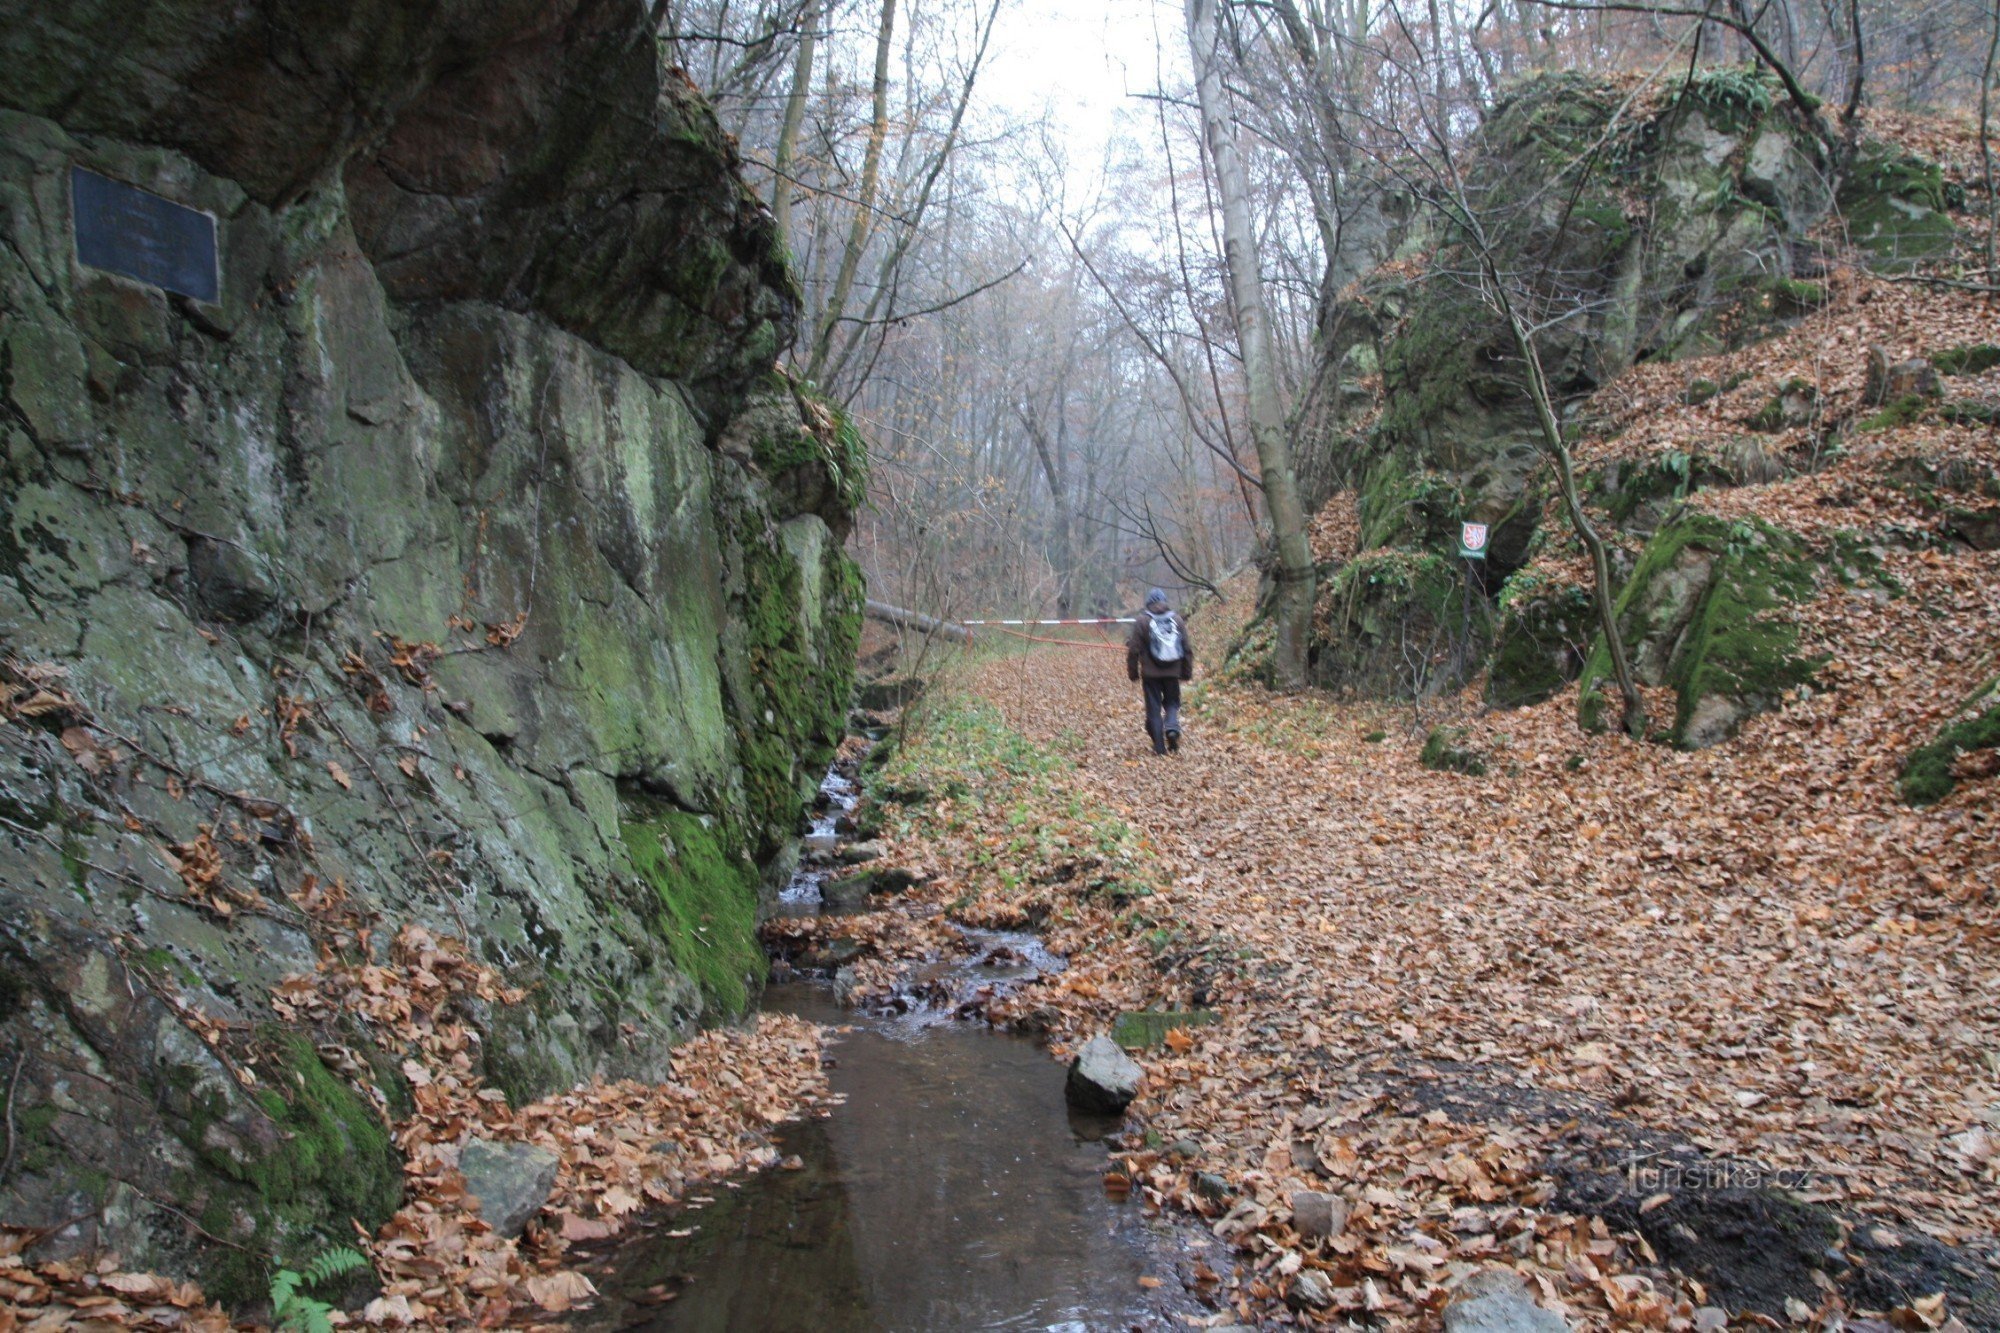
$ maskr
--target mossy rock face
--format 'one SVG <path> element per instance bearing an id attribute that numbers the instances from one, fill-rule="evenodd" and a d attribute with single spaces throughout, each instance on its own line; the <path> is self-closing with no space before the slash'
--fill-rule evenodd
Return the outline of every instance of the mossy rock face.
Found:
<path id="1" fill-rule="evenodd" d="M 1552 276 L 1533 298 L 1570 315 L 1544 321 L 1536 345 L 1560 414 L 1638 361 L 1685 358 L 1740 345 L 1825 303 L 1825 288 L 1792 268 L 1807 236 L 1832 208 L 1820 146 L 1784 109 L 1782 94 L 1768 76 L 1746 69 L 1705 71 L 1650 116 L 1634 120 L 1622 90 L 1585 73 L 1562 73 L 1529 80 L 1493 107 L 1468 158 L 1469 183 L 1481 199 L 1501 271 Z M 1356 494 L 1363 551 L 1385 546 L 1450 556 L 1460 521 L 1487 523 L 1494 583 L 1527 564 L 1550 481 L 1546 449 L 1511 333 L 1462 276 L 1478 265 L 1447 225 L 1410 226 L 1395 264 L 1363 276 L 1326 307 L 1300 437 L 1299 469 L 1315 499 L 1346 489 Z M 1649 525 L 1665 515 L 1650 483 L 1684 494 L 1705 477 L 1638 479 L 1619 501 Z M 1379 411 L 1372 420 L 1346 407 L 1345 389 L 1360 366 L 1379 368 Z M 1325 680 L 1353 678 L 1352 652 L 1329 630 Z M 1735 386 L 1710 384 L 1690 390 L 1695 401 Z M 1643 213 L 1626 209 L 1633 197 L 1650 201 Z"/>
<path id="2" fill-rule="evenodd" d="M 1906 761 L 1898 785 L 1906 803 L 1922 807 L 1942 801 L 1955 790 L 1966 767 L 1975 767 L 1989 777 L 2000 770 L 2000 700 L 2000 677 L 1993 677 L 1976 690 L 1962 704 L 1933 741 L 1913 752 Z"/>
<path id="3" fill-rule="evenodd" d="M 1862 145 L 1840 189 L 1838 201 L 1852 240 L 1864 249 L 1877 267 L 1892 271 L 1906 270 L 1924 262 L 1949 257 L 1959 234 L 1948 213 L 1947 187 L 1940 165 L 1874 140 Z"/>
<path id="4" fill-rule="evenodd" d="M 1798 627 L 1784 610 L 1813 596 L 1816 564 L 1801 538 L 1757 520 L 1730 522 L 1704 514 L 1685 514 L 1653 535 L 1616 602 L 1616 612 L 1636 679 L 1643 684 L 1673 686 L 1679 699 L 1669 738 L 1685 748 L 1702 748 L 1732 736 L 1747 718 L 1778 706 L 1790 692 L 1811 681 L 1822 660 L 1798 652 Z M 1581 722 L 1592 731 L 1608 726 L 1614 703 L 1609 654 L 1600 635 L 1584 668 L 1580 696 Z"/>
<path id="5" fill-rule="evenodd" d="M 0 1218 L 37 1227 L 85 1216 L 78 1241 L 175 1276 L 218 1276 L 229 1295 L 260 1295 L 260 1272 L 211 1273 L 218 1247 L 149 1199 L 168 1200 L 223 1240 L 286 1258 L 381 1214 L 375 1138 L 304 1054 L 270 1051 L 262 1106 L 142 983 L 154 977 L 239 1033 L 261 1030 L 275 986 L 317 966 L 315 942 L 287 910 L 219 918 L 190 905 L 158 852 L 215 823 L 225 883 L 276 905 L 310 873 L 386 925 L 469 933 L 472 951 L 533 990 L 529 1003 L 471 1013 L 492 1085 L 525 1099 L 589 1076 L 664 1078 L 679 1034 L 744 1006 L 761 964 L 747 927 L 843 726 L 861 614 L 861 575 L 841 547 L 866 468 L 853 424 L 772 370 L 799 303 L 768 220 L 710 109 L 661 63 L 640 9 L 620 0 L 554 0 L 531 8 L 475 4 L 299 6 L 168 0 L 123 23 L 87 7 L 12 7 L 0 39 L 0 602 L 0 659 L 56 665 L 95 723 L 135 740 L 115 774 L 86 774 L 47 728 L 0 727 L 1 813 L 36 836 L 8 837 L 0 862 L 0 1049 L 31 1049 L 15 1103 L 33 1134 L 0 1187 Z M 195 303 L 75 263 L 69 182 L 75 165 L 126 181 L 218 220 L 221 300 Z M 255 792 L 257 812 L 199 795 Z M 365 1051 L 366 1033 L 311 1034 Z"/>
<path id="6" fill-rule="evenodd" d="M 1468 733 L 1462 728 L 1439 726 L 1433 728 L 1419 757 L 1419 764 L 1426 769 L 1453 772 L 1473 776 L 1483 776 L 1487 770 L 1486 758 L 1483 753 L 1464 744 Z"/>
<path id="7" fill-rule="evenodd" d="M 1501 709 L 1535 705 L 1552 697 L 1578 677 L 1596 630 L 1596 614 L 1589 590 L 1570 586 L 1551 588 L 1515 587 L 1519 574 L 1502 593 L 1503 611 L 1488 671 L 1486 702 Z"/>
<path id="8" fill-rule="evenodd" d="M 1470 677 L 1492 634 L 1492 604 L 1476 590 L 1467 591 L 1465 563 L 1426 553 L 1391 551 L 1370 553 L 1350 561 L 1321 586 L 1315 613 L 1315 632 L 1309 652 L 1309 668 L 1314 684 L 1364 697 L 1425 697 L 1460 686 Z"/>
<path id="9" fill-rule="evenodd" d="M 714 1021 L 743 1013 L 768 967 L 756 934 L 759 872 L 733 833 L 713 818 L 630 802 L 621 831 L 634 873 L 654 897 L 651 927 L 666 942 L 678 967 L 698 983 L 704 1002 L 704 1017 Z"/>

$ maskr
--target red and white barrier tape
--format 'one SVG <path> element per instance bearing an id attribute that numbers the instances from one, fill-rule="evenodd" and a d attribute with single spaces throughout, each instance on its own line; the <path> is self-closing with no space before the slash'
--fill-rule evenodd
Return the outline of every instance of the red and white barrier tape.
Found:
<path id="1" fill-rule="evenodd" d="M 1137 624 L 1136 618 L 1098 618 L 1092 619 L 1020 619 L 980 620 L 965 620 L 958 623 L 971 627 L 984 626 L 1060 626 L 1083 625 L 1124 624 Z"/>

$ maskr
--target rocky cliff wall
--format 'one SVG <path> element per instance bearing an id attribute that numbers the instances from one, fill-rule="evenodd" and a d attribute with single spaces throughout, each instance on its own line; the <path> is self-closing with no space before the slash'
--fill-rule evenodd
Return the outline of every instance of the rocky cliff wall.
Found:
<path id="1" fill-rule="evenodd" d="M 1892 270 L 1951 251 L 1951 193 L 1938 168 L 1882 142 L 1866 141 L 1841 173 L 1771 80 L 1742 69 L 1712 69 L 1651 92 L 1628 81 L 1565 73 L 1528 82 L 1492 110 L 1468 155 L 1466 195 L 1492 235 L 1497 264 L 1538 329 L 1537 348 L 1573 441 L 1607 433 L 1591 416 L 1592 396 L 1636 365 L 1715 357 L 1781 334 L 1828 302 L 1832 271 L 1853 260 Z M 1553 510 L 1554 478 L 1510 333 L 1482 291 L 1470 249 L 1410 195 L 1382 195 L 1368 248 L 1375 265 L 1324 304 L 1315 372 L 1296 418 L 1298 465 L 1309 504 L 1335 506 L 1320 528 L 1343 531 L 1342 550 L 1325 549 L 1311 673 L 1321 686 L 1382 698 L 1436 694 L 1486 674 L 1491 702 L 1507 707 L 1546 699 L 1583 670 L 1595 630 L 1589 601 L 1572 582 L 1550 585 L 1523 571 L 1538 554 L 1575 541 Z M 1715 438 L 1704 454 L 1587 470 L 1584 482 L 1615 544 L 1621 577 L 1640 563 L 1622 548 L 1649 538 L 1672 500 L 1702 486 L 1768 480 L 1795 465 L 1772 455 L 1755 424 L 1735 439 Z M 1456 558 L 1459 524 L 1488 525 L 1488 559 L 1473 568 Z M 1723 709 L 1728 724 L 1685 731 L 1696 701 L 1686 701 L 1676 740 L 1716 740 L 1755 707 Z M 1773 648 L 1786 664 L 1745 689 L 1765 700 L 1796 684 L 1797 664 Z M 1647 684 L 1718 678 L 1678 660 L 1647 674 Z M 1686 615 L 1656 618 L 1670 647 Z M 1689 392 L 1715 395 L 1723 386 L 1696 380 Z"/>
<path id="2" fill-rule="evenodd" d="M 297 1256 L 387 1213 L 401 1182 L 378 1107 L 408 1104 L 398 1071 L 349 1032 L 287 1030 L 269 1005 L 274 986 L 317 960 L 310 908 L 339 895 L 377 921 L 380 946 L 406 921 L 461 935 L 529 991 L 525 1005 L 472 1015 L 471 1067 L 517 1098 L 595 1073 L 661 1077 L 676 1036 L 741 1007 L 761 972 L 754 913 L 844 719 L 860 605 L 859 575 L 841 548 L 863 458 L 839 417 L 771 373 L 797 308 L 768 217 L 738 179 L 734 152 L 693 90 L 661 68 L 638 0 L 80 5 L 0 5 L 0 829 L 0 1053 L 10 1128 L 0 1221 L 66 1226 L 56 1243 L 254 1290 L 257 1255 Z M 220 299 L 192 300 L 78 262 L 71 171 L 80 167 L 212 215 L 219 243 Z"/>

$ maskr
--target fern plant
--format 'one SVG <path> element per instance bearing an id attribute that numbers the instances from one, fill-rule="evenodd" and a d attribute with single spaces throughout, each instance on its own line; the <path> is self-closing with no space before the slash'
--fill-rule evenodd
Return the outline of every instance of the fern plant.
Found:
<path id="1" fill-rule="evenodd" d="M 369 1262 L 358 1250 L 342 1246 L 323 1250 L 300 1271 L 284 1268 L 274 1273 L 269 1290 L 274 1328 L 302 1333 L 334 1333 L 331 1321 L 332 1306 L 306 1294 L 306 1290 L 320 1286 L 333 1279 L 367 1267 Z"/>

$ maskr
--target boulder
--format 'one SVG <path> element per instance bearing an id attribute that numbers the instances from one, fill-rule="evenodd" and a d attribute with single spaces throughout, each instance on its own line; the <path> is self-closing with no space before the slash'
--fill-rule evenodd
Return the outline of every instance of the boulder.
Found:
<path id="1" fill-rule="evenodd" d="M 826 881 L 821 885 L 821 897 L 824 908 L 840 911 L 858 911 L 866 909 L 868 897 L 875 887 L 876 878 L 871 872 L 862 872 Z"/>
<path id="2" fill-rule="evenodd" d="M 560 1159 L 552 1150 L 533 1145 L 475 1138 L 467 1142 L 460 1155 L 460 1171 L 464 1175 L 468 1192 L 479 1200 L 481 1216 L 497 1234 L 510 1237 L 519 1235 L 529 1219 L 545 1205 L 555 1185 Z"/>
<path id="3" fill-rule="evenodd" d="M 1066 1095 L 1071 1105 L 1086 1112 L 1113 1115 L 1122 1113 L 1135 1096 L 1144 1075 L 1143 1068 L 1126 1054 L 1110 1037 L 1100 1034 L 1084 1045 L 1069 1067 L 1066 1083 Z"/>
<path id="4" fill-rule="evenodd" d="M 849 844 L 838 849 L 838 858 L 843 864 L 856 865 L 880 859 L 885 853 L 885 847 L 880 841 L 870 840 Z"/>
<path id="5" fill-rule="evenodd" d="M 1530 1297 L 1526 1283 L 1513 1271 L 1502 1269 L 1490 1269 L 1468 1279 L 1445 1312 L 1444 1322 L 1447 1333 L 1567 1333 L 1568 1325 L 1562 1317 L 1535 1304 Z"/>
<path id="6" fill-rule="evenodd" d="M 1817 563 L 1799 536 L 1754 518 L 1731 522 L 1709 515 L 1687 512 L 1659 530 L 1644 549 L 1615 606 L 1636 680 L 1643 685 L 1671 685 L 1679 702 L 1669 734 L 1674 743 L 1690 750 L 1730 738 L 1749 717 L 1772 709 L 1813 678 L 1821 661 L 1800 653 L 1798 621 L 1783 610 L 1812 597 Z M 1609 656 L 1600 636 L 1584 669 L 1578 703 L 1584 727 L 1594 730 L 1610 724 L 1617 708 Z"/>
<path id="7" fill-rule="evenodd" d="M 1349 1217 L 1349 1207 L 1345 1200 L 1335 1195 L 1319 1191 L 1304 1190 L 1292 1193 L 1293 1225 L 1302 1238 L 1311 1241 L 1331 1239 L 1345 1231 Z"/>

